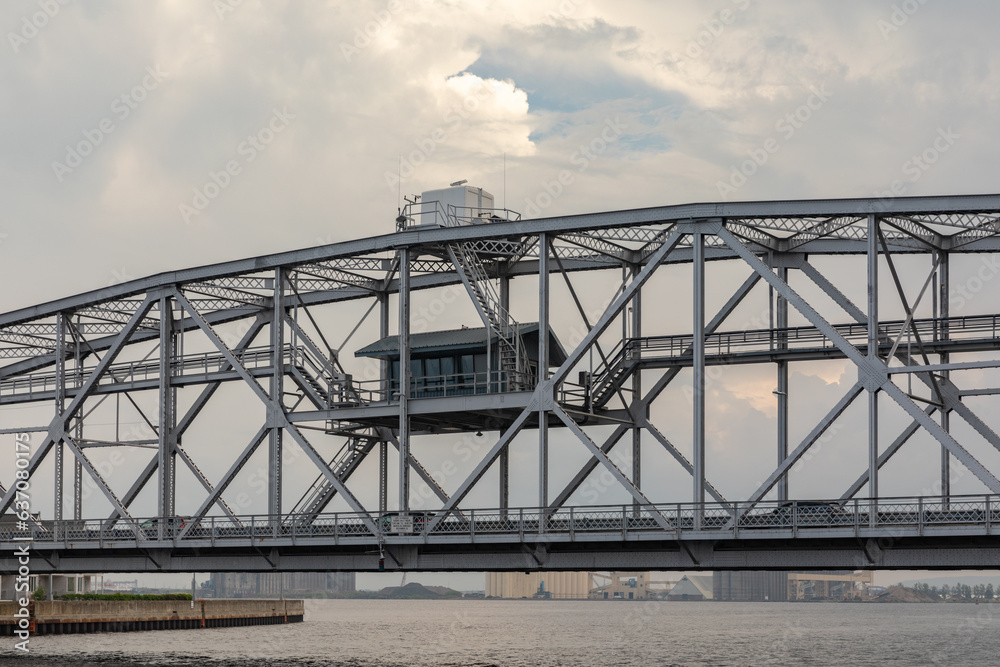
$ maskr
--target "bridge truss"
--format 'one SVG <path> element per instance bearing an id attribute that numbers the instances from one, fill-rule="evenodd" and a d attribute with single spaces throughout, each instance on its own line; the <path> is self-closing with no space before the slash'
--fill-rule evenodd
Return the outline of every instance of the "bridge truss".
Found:
<path id="1" fill-rule="evenodd" d="M 999 348 L 998 314 L 950 315 L 951 260 L 958 255 L 1000 251 L 1000 195 L 799 201 L 686 205 L 529 220 L 501 211 L 464 218 L 452 212 L 432 225 L 403 213 L 393 234 L 156 275 L 0 315 L 0 413 L 23 406 L 55 406 L 50 421 L 1 427 L 4 440 L 31 433 L 32 453 L 25 467 L 36 489 L 43 462 L 51 465 L 54 516 L 16 525 L 18 490 L 12 458 L 0 466 L 0 545 L 8 555 L 20 540 L 30 540 L 50 571 L 161 571 L 351 569 L 601 569 L 987 567 L 1000 565 L 993 525 L 1000 520 L 1000 481 L 951 428 L 956 418 L 999 451 L 1000 436 L 962 399 L 999 394 L 998 388 L 960 386 L 961 372 L 1000 367 L 987 353 Z M 727 498 L 711 483 L 706 464 L 706 379 L 711 365 L 764 364 L 774 368 L 778 422 L 774 469 L 748 498 Z M 413 294 L 458 288 L 467 296 L 496 351 L 486 371 L 441 376 L 431 392 L 410 375 Z M 801 502 L 788 498 L 789 472 L 855 402 L 867 401 L 868 453 L 857 478 L 838 498 Z M 789 442 L 789 364 L 818 359 L 845 359 L 857 369 L 857 381 L 800 442 Z M 549 331 L 553 280 L 564 284 L 571 298 L 561 317 L 577 312 L 587 332 L 556 365 L 549 336 L 539 335 L 533 371 L 510 301 L 512 281 L 536 285 L 538 331 Z M 927 432 L 941 445 L 939 490 L 903 500 L 879 496 L 879 471 L 918 432 Z M 693 326 L 682 335 L 649 329 L 642 314 L 657 302 L 645 290 L 662 266 L 689 266 Z M 460 432 L 496 435 L 465 479 L 446 488 L 421 462 L 422 436 Z M 192 438 L 189 430 L 225 383 L 240 383 L 256 396 L 241 417 L 260 425 L 248 442 L 228 442 L 224 433 Z M 393 381 L 383 361 L 375 378 L 360 378 L 341 351 L 369 315 L 385 338 L 395 323 L 401 370 Z M 686 368 L 692 370 L 691 447 L 672 443 L 651 418 L 651 406 Z M 689 498 L 666 505 L 649 498 L 657 484 L 642 477 L 643 450 L 652 441 L 691 475 Z M 519 508 L 510 505 L 509 448 L 517 435 L 537 431 L 537 505 Z M 243 516 L 227 490 L 260 447 L 267 449 L 267 514 Z M 549 432 L 565 428 L 589 453 L 589 460 L 559 489 L 550 484 Z M 88 454 L 95 447 L 144 447 L 153 452 L 138 476 L 112 484 Z M 853 303 L 814 258 L 852 255 L 865 258 L 868 291 L 865 303 Z M 119 424 L 92 428 L 87 419 L 106 400 L 128 403 L 149 426 L 145 438 L 124 438 Z M 586 479 L 607 473 L 632 501 L 616 507 L 582 507 L 569 504 Z M 706 271 L 715 266 L 740 266 L 747 277 L 712 317 L 706 310 Z M 621 284 L 600 314 L 586 311 L 575 282 L 583 272 L 602 272 Z M 753 290 L 769 290 L 769 322 L 763 327 L 733 329 L 729 318 Z M 900 405 L 912 423 L 889 442 L 879 441 L 879 396 Z M 317 469 L 311 487 L 283 473 L 286 442 L 301 450 Z M 951 495 L 951 467 L 957 463 L 979 480 L 987 492 L 974 498 Z M 179 469 L 196 479 L 198 508 L 180 520 L 177 511 Z M 497 507 L 471 507 L 466 499 L 488 474 L 497 476 Z M 212 480 L 196 464 L 208 449 L 229 451 L 229 468 Z M 156 488 L 156 518 L 136 517 L 130 508 L 146 487 Z M 411 507 L 414 475 L 437 499 L 431 509 Z M 343 438 L 335 454 L 321 453 L 309 435 L 317 431 Z M 110 514 L 95 516 L 84 503 L 88 483 L 111 507 Z M 889 289 L 904 318 L 881 319 L 879 297 Z M 827 297 L 823 305 L 791 289 L 791 274 Z M 362 505 L 355 486 L 378 487 L 378 507 Z M 903 256 L 923 262 L 919 281 L 898 268 Z M 283 502 L 285 483 L 305 490 L 293 508 Z M 361 303 L 364 317 L 351 321 L 337 310 Z M 354 475 L 368 458 L 378 459 L 375 476 Z M 16 559 L 0 555 L 0 571 L 17 571 Z M 629 467 L 612 453 L 630 447 Z M 808 324 L 789 326 L 790 309 Z M 336 497 L 348 512 L 326 511 Z M 155 414 L 139 405 L 155 395 Z M 929 302 L 931 318 L 915 315 Z"/>

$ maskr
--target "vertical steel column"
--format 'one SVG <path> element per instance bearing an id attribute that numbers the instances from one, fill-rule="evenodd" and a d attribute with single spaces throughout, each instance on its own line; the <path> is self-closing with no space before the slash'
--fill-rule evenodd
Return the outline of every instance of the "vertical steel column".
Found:
<path id="1" fill-rule="evenodd" d="M 173 356 L 173 300 L 167 296 L 162 296 L 159 301 L 160 321 L 158 434 L 158 493 L 157 516 L 162 517 L 174 516 L 176 479 L 175 466 L 176 461 L 172 437 L 173 409 L 171 378 L 171 364 Z M 165 521 L 159 521 L 157 529 L 159 539 L 164 539 Z"/>
<path id="2" fill-rule="evenodd" d="M 268 513 L 275 522 L 279 521 L 282 510 L 282 450 L 284 417 L 283 412 L 284 349 L 285 307 L 285 294 L 284 290 L 285 272 L 281 267 L 275 269 L 274 278 L 273 309 L 271 327 L 272 371 L 270 386 L 271 409 L 272 413 L 268 453 L 269 463 Z"/>
<path id="3" fill-rule="evenodd" d="M 868 237 L 867 262 L 868 292 L 867 316 L 868 320 L 868 359 L 878 358 L 878 326 L 879 322 L 878 303 L 878 238 L 879 222 L 874 214 L 869 214 L 867 231 Z M 878 391 L 875 387 L 868 387 L 868 408 L 869 491 L 870 495 L 869 524 L 873 527 L 877 524 L 878 471 Z"/>
<path id="4" fill-rule="evenodd" d="M 502 515 L 506 517 L 506 511 L 509 507 L 509 447 L 504 447 L 499 454 L 498 466 L 499 486 L 499 505 Z M 506 275 L 499 276 L 500 291 L 499 295 L 501 308 L 507 313 L 511 312 L 509 303 L 510 293 L 510 277 Z M 505 432 L 502 428 L 499 432 L 499 437 L 502 438 Z"/>
<path id="5" fill-rule="evenodd" d="M 509 446 L 502 449 L 499 456 L 499 506 L 501 509 L 501 515 L 506 516 L 510 504 L 509 485 Z M 504 437 L 505 430 L 501 429 L 498 434 L 501 439 Z"/>
<path id="6" fill-rule="evenodd" d="M 380 517 L 385 515 L 388 509 L 388 451 L 389 443 L 383 439 L 379 444 L 379 513 Z M 387 292 L 379 292 L 378 296 L 379 318 L 379 340 L 385 339 L 388 335 L 389 329 L 389 296 Z M 390 370 L 390 363 L 386 358 L 382 358 L 379 363 L 380 369 L 380 386 L 383 390 L 384 400 L 391 400 L 391 388 L 389 380 Z"/>
<path id="7" fill-rule="evenodd" d="M 692 234 L 693 256 L 693 321 L 692 325 L 693 345 L 693 413 L 694 417 L 693 430 L 693 502 L 697 504 L 694 510 L 693 525 L 695 530 L 701 529 L 705 497 L 705 369 L 705 259 L 704 236 L 701 232 Z"/>
<path id="8" fill-rule="evenodd" d="M 506 313 L 510 313 L 510 305 L 509 301 L 510 297 L 510 276 L 502 274 L 498 276 L 499 280 L 499 297 L 501 306 Z"/>
<path id="9" fill-rule="evenodd" d="M 389 296 L 387 292 L 380 292 L 377 297 L 379 310 L 379 340 L 385 339 L 389 334 Z M 384 357 L 379 360 L 380 374 L 380 387 L 383 391 L 384 400 L 391 400 L 391 389 L 389 381 L 390 362 Z"/>
<path id="10" fill-rule="evenodd" d="M 82 462 L 74 457 L 74 520 L 82 520 L 83 480 L 83 467 Z M 80 380 L 81 358 L 81 345 L 78 337 L 81 336 L 78 318 L 74 336 L 74 373 L 78 381 L 76 387 L 83 386 Z M 77 413 L 74 435 L 77 442 L 83 441 L 83 424 L 84 414 L 82 410 Z"/>
<path id="11" fill-rule="evenodd" d="M 398 332 L 400 361 L 399 390 L 399 512 L 407 512 L 409 508 L 409 475 L 410 429 L 408 407 L 411 379 L 410 356 L 410 250 L 402 247 L 399 251 L 399 313 Z"/>
<path id="12" fill-rule="evenodd" d="M 631 429 L 632 445 L 632 482 L 637 489 L 641 490 L 641 437 L 642 429 L 637 425 Z M 632 376 L 632 390 L 630 411 L 636 424 L 641 417 L 639 411 L 645 409 L 642 400 L 642 394 L 641 371 L 637 367 Z M 631 304 L 631 337 L 637 341 L 642 335 L 642 320 L 641 315 L 642 289 L 636 291 Z M 641 269 L 640 265 L 636 264 L 631 266 L 632 280 L 635 280 Z M 633 499 L 633 508 L 637 515 L 639 511 L 639 503 L 638 499 Z"/>
<path id="13" fill-rule="evenodd" d="M 949 337 L 949 333 L 947 319 L 950 315 L 949 301 L 950 281 L 950 268 L 949 253 L 945 251 L 938 251 L 938 260 L 939 292 L 938 296 L 939 312 L 934 314 L 943 320 L 938 328 L 939 340 L 946 341 Z M 945 498 L 950 498 L 950 462 L 951 456 L 947 448 L 941 446 L 941 495 Z M 946 432 L 950 432 L 950 410 L 944 409 L 940 410 L 941 419 L 941 426 Z M 940 356 L 940 363 L 947 364 L 950 356 L 948 352 L 942 352 Z M 946 383 L 950 381 L 950 371 L 943 371 L 941 375 Z"/>
<path id="14" fill-rule="evenodd" d="M 385 441 L 379 441 L 379 515 L 384 516 L 388 510 L 387 505 L 388 495 L 387 491 L 388 471 L 388 449 L 389 443 Z"/>
<path id="15" fill-rule="evenodd" d="M 62 312 L 56 314 L 56 348 L 55 415 L 58 419 L 63 415 L 65 408 L 66 355 L 65 324 L 65 316 Z M 59 521 L 63 520 L 64 502 L 64 454 L 65 446 L 61 437 L 55 442 L 54 481 L 54 501 L 55 505 L 54 520 Z M 61 425 L 65 429 L 65 422 Z"/>
<path id="16" fill-rule="evenodd" d="M 779 467 L 788 456 L 788 389 L 789 370 L 787 361 L 779 360 L 777 364 L 777 457 Z M 783 330 L 788 328 L 788 302 L 781 296 L 776 294 L 777 298 L 775 311 L 776 319 L 776 327 L 779 331 L 777 338 L 777 350 L 787 350 L 788 345 L 787 332 Z M 786 472 L 778 479 L 777 490 L 778 499 L 783 501 L 788 499 L 788 473 Z M 778 268 L 778 277 L 787 284 L 788 280 L 788 268 L 783 266 Z"/>
<path id="17" fill-rule="evenodd" d="M 548 381 L 549 361 L 549 242 L 547 233 L 541 233 L 539 237 L 539 284 L 538 288 L 539 330 L 537 382 L 540 385 Z M 538 409 L 539 447 L 539 507 L 548 507 L 548 459 L 549 455 L 548 438 L 548 412 L 544 404 Z M 550 398 L 548 389 L 546 389 L 546 399 Z"/>
<path id="18" fill-rule="evenodd" d="M 74 510 L 73 515 L 75 520 L 82 520 L 83 479 L 82 475 L 83 469 L 82 462 L 78 459 L 74 459 L 74 484 L 73 488 L 74 498 Z M 81 412 L 77 418 L 74 436 L 77 442 L 81 441 L 83 437 L 83 420 Z"/>

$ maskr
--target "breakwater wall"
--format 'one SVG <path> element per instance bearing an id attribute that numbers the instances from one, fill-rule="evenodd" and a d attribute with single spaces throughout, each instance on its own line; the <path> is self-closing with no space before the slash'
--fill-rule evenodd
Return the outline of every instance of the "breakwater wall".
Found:
<path id="1" fill-rule="evenodd" d="M 292 623 L 304 621 L 304 602 L 299 600 L 195 599 L 193 607 L 190 600 L 162 601 L 133 600 L 129 601 L 101 601 L 83 600 L 61 601 L 30 601 L 28 621 L 32 635 L 208 628 Z M 12 636 L 21 619 L 14 617 L 19 608 L 15 601 L 0 601 L 0 636 Z"/>

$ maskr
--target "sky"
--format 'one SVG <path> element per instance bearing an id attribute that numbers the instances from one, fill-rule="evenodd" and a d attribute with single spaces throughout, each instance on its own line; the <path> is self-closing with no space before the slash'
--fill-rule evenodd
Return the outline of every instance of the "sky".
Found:
<path id="1" fill-rule="evenodd" d="M 986 193 L 997 192 L 995 158 L 1000 142 L 1000 52 L 995 45 L 1000 6 L 987 0 L 757 1 L 682 2 L 574 0 L 306 2 L 244 0 L 115 2 L 8 0 L 0 12 L 0 285 L 0 313 L 157 272 L 391 232 L 401 197 L 465 179 L 494 193 L 498 203 L 533 217 L 695 202 L 833 197 Z M 708 455 L 731 467 L 718 482 L 735 495 L 750 493 L 768 465 L 739 445 L 744 432 L 774 428 L 771 379 L 729 368 L 714 390 L 718 416 Z M 791 381 L 816 400 L 800 407 L 793 429 L 824 413 L 853 381 L 843 366 L 816 364 L 798 368 Z M 839 450 L 827 446 L 802 486 L 827 491 L 827 467 Z M 933 476 L 903 468 L 899 478 L 926 486 Z M 842 442 L 862 436 L 852 421 L 837 435 Z M 591 284 L 589 305 L 600 306 L 602 285 Z M 690 436 L 680 423 L 667 434 L 679 442 Z M 225 461 L 209 458 L 205 470 L 220 475 Z M 666 401 L 685 400 L 680 387 Z"/>

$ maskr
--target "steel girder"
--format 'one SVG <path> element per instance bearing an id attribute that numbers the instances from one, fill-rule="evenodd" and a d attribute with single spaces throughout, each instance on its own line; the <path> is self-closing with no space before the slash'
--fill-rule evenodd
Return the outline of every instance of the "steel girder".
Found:
<path id="1" fill-rule="evenodd" d="M 553 512 L 565 507 L 590 474 L 601 465 L 634 500 L 634 507 L 651 505 L 638 476 L 638 441 L 645 433 L 694 478 L 694 502 L 705 492 L 720 502 L 749 511 L 768 494 L 861 393 L 889 395 L 914 421 L 881 455 L 874 439 L 868 470 L 844 492 L 844 499 L 854 498 L 867 483 L 873 489 L 880 469 L 921 428 L 994 493 L 1000 492 L 1000 480 L 932 415 L 955 413 L 998 450 L 1000 437 L 961 400 L 963 392 L 941 373 L 996 365 L 990 362 L 931 361 L 925 348 L 919 364 L 897 350 L 905 330 L 920 335 L 891 255 L 1000 251 L 1000 195 L 955 197 L 693 205 L 457 227 L 411 229 L 389 235 L 158 275 L 0 316 L 0 359 L 29 354 L 29 358 L 0 367 L 0 380 L 40 381 L 42 369 L 56 366 L 54 393 L 67 399 L 28 466 L 33 473 L 52 449 L 66 446 L 115 510 L 107 524 L 129 518 L 128 509 L 151 477 L 160 473 L 161 514 L 168 512 L 171 474 L 163 469 L 169 459 L 178 455 L 207 493 L 195 515 L 205 519 L 213 506 L 235 519 L 223 496 L 260 443 L 270 437 L 270 517 L 281 516 L 281 436 L 289 436 L 316 466 L 335 495 L 361 515 L 367 511 L 303 433 L 309 421 L 341 420 L 322 385 L 337 382 L 352 404 L 343 408 L 344 415 L 392 405 L 393 397 L 364 398 L 325 339 L 326 352 L 311 339 L 324 331 L 308 311 L 312 307 L 460 284 L 463 277 L 440 253 L 447 247 L 514 249 L 503 257 L 490 256 L 480 280 L 517 279 L 546 271 L 547 257 L 555 258 L 588 330 L 551 377 L 539 376 L 529 398 L 507 413 L 497 412 L 489 418 L 503 423 L 503 434 L 452 493 L 438 485 L 410 450 L 410 420 L 423 409 L 416 405 L 396 410 L 398 427 L 381 417 L 382 441 L 395 443 L 401 453 L 401 480 L 413 468 L 443 504 L 429 523 L 431 529 L 469 510 L 462 502 L 523 429 L 563 427 L 590 452 L 589 461 L 549 503 L 545 471 L 538 480 L 544 506 Z M 704 432 L 697 429 L 691 461 L 652 423 L 650 406 L 681 370 L 669 367 L 644 396 L 638 396 L 640 364 L 628 367 L 603 390 L 623 403 L 621 410 L 566 400 L 564 390 L 586 354 L 597 349 L 605 364 L 612 363 L 598 347 L 662 265 L 691 263 L 702 272 L 707 261 L 743 261 L 753 272 L 717 316 L 700 330 L 687 354 L 693 355 L 696 410 L 704 410 L 705 335 L 715 332 L 760 280 L 810 322 L 858 371 L 858 382 L 748 499 L 727 500 L 710 481 L 704 459 Z M 89 441 L 69 432 L 69 420 L 79 417 L 85 403 L 117 383 L 129 393 L 115 361 L 128 346 L 158 342 L 160 417 L 156 426 L 159 451 L 120 498 L 84 453 Z M 228 373 L 256 394 L 266 415 L 259 430 L 214 486 L 178 441 L 220 386 L 221 376 L 205 374 L 203 389 L 186 415 L 175 414 L 170 395 L 184 385 L 186 357 L 167 342 L 197 331 L 212 344 L 217 373 Z M 887 358 L 877 356 L 885 338 L 871 302 L 872 318 L 806 259 L 807 254 L 864 255 L 887 260 L 907 316 Z M 815 306 L 795 292 L 780 272 L 790 270 L 806 276 L 857 322 L 868 325 L 876 345 L 859 346 L 846 339 Z M 623 269 L 633 272 L 591 327 L 569 273 Z M 913 375 L 930 390 L 937 406 L 920 406 L 892 380 L 903 372 Z M 634 480 L 609 454 L 626 432 L 634 433 Z M 288 354 L 308 354 L 317 368 L 308 374 L 286 358 L 284 328 L 297 345 Z M 260 365 L 250 343 L 267 327 L 270 333 L 269 365 Z M 218 327 L 243 320 L 253 322 L 239 342 L 225 342 Z M 617 424 L 599 446 L 585 423 Z M 60 344 L 54 320 L 74 321 L 75 337 Z M 540 321 L 547 322 L 548 285 L 540 282 Z M 402 248 L 413 256 L 402 274 L 394 255 Z M 665 531 L 675 529 L 671 519 L 655 513 L 651 518 Z M 546 471 L 546 435 L 540 435 L 540 469 Z M 311 320 L 311 332 L 289 313 L 300 310 Z M 280 382 L 286 373 L 295 380 L 296 393 Z M 3 491 L 2 510 L 10 507 L 12 491 Z M 462 400 L 454 399 L 447 410 L 461 409 Z M 298 410 L 304 399 L 314 411 Z M 182 309 L 171 315 L 173 301 Z M 270 377 L 270 391 L 260 383 Z"/>

